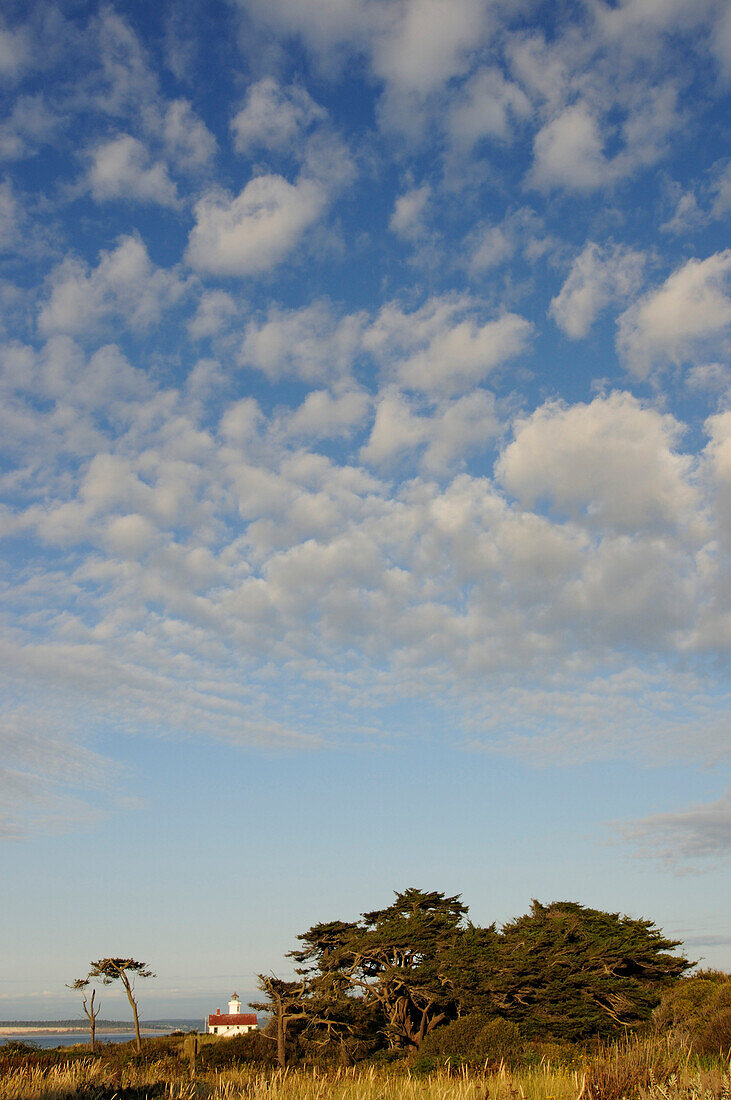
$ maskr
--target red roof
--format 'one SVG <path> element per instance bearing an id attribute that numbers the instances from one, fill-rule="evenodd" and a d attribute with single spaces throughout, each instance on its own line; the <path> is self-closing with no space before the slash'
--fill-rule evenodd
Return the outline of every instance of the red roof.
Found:
<path id="1" fill-rule="evenodd" d="M 225 1026 L 240 1025 L 257 1025 L 257 1018 L 256 1014 L 245 1014 L 241 1013 L 233 1014 L 225 1014 L 217 1013 L 215 1014 L 209 1014 L 208 1020 L 209 1026 L 221 1025 Z"/>

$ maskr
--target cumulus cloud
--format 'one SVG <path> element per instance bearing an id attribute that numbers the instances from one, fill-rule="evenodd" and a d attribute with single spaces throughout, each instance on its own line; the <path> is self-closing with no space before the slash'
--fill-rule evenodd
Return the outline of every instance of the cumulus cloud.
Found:
<path id="1" fill-rule="evenodd" d="M 408 314 L 395 303 L 384 306 L 364 336 L 364 347 L 383 363 L 385 369 L 404 388 L 425 392 L 450 394 L 472 387 L 482 381 L 500 365 L 519 355 L 528 345 L 532 331 L 531 323 L 517 314 L 507 312 L 491 320 L 484 320 L 469 297 L 432 297 L 420 308 Z"/>
<path id="2" fill-rule="evenodd" d="M 441 474 L 450 469 L 471 450 L 488 448 L 500 431 L 500 422 L 496 410 L 494 396 L 483 391 L 478 391 L 452 401 L 442 401 L 432 408 L 422 408 L 406 395 L 393 388 L 388 388 L 378 396 L 374 421 L 368 441 L 360 450 L 361 461 L 377 466 L 389 466 L 406 453 L 421 449 L 420 466 L 429 473 Z"/>
<path id="3" fill-rule="evenodd" d="M 127 199 L 173 207 L 178 205 L 177 187 L 170 178 L 165 163 L 152 161 L 146 148 L 141 142 L 126 133 L 98 146 L 90 152 L 91 163 L 88 174 L 88 182 L 92 196 L 97 202 L 115 199 Z"/>
<path id="4" fill-rule="evenodd" d="M 155 267 L 150 259 L 144 244 L 137 236 L 123 236 L 114 249 L 101 253 L 97 266 L 92 268 L 81 260 L 69 256 L 49 276 L 50 295 L 39 313 L 38 328 L 45 336 L 55 332 L 76 334 L 92 331 L 110 317 L 121 317 L 131 328 L 144 330 L 158 320 L 164 310 L 176 302 L 184 292 L 185 285 L 177 271 Z"/>
<path id="5" fill-rule="evenodd" d="M 619 127 L 612 127 L 605 119 L 606 103 L 593 103 L 586 99 L 562 107 L 537 133 L 534 140 L 534 161 L 527 178 L 528 185 L 540 190 L 549 191 L 555 188 L 588 193 L 610 185 L 633 174 L 638 169 L 653 164 L 666 152 L 670 136 L 682 124 L 682 116 L 677 107 L 678 90 L 674 84 L 667 83 L 654 86 L 637 86 L 632 104 L 620 104 L 625 117 Z M 616 143 L 619 138 L 620 150 L 611 156 L 605 151 L 611 141 Z"/>
<path id="6" fill-rule="evenodd" d="M 199 117 L 194 112 L 189 101 L 184 99 L 177 99 L 167 104 L 160 112 L 161 116 L 158 128 L 163 146 L 167 154 L 181 170 L 195 172 L 208 163 L 216 152 L 216 140 Z"/>
<path id="7" fill-rule="evenodd" d="M 286 435 L 293 438 L 330 439 L 348 436 L 366 420 L 371 404 L 371 398 L 365 391 L 353 388 L 347 388 L 333 394 L 326 390 L 312 390 L 301 405 L 283 419 L 283 429 Z"/>
<path id="8" fill-rule="evenodd" d="M 0 126 L 0 159 L 13 160 L 25 158 L 36 154 L 42 145 L 50 141 L 60 122 L 57 117 L 49 108 L 43 96 L 39 95 L 19 96 L 7 117 Z"/>
<path id="9" fill-rule="evenodd" d="M 248 12 L 285 32 L 298 34 L 324 64 L 332 63 L 332 55 L 345 47 L 366 54 L 375 74 L 391 88 L 425 94 L 464 70 L 470 56 L 491 28 L 490 13 L 479 0 L 402 0 L 386 3 L 369 0 L 349 0 L 345 3 L 296 3 L 292 0 L 239 0 Z"/>
<path id="10" fill-rule="evenodd" d="M 533 185 L 542 188 L 561 186 L 580 191 L 590 191 L 610 182 L 611 172 L 603 150 L 603 141 L 597 119 L 585 104 L 577 104 L 564 110 L 541 129 L 536 136 L 534 146 L 534 163 L 529 178 Z"/>
<path id="11" fill-rule="evenodd" d="M 638 377 L 645 378 L 655 370 L 671 365 L 691 363 L 699 358 L 709 359 L 722 358 L 728 349 L 729 330 L 731 326 L 731 298 L 728 287 L 731 270 L 731 250 L 726 249 L 703 260 L 692 259 L 676 270 L 657 290 L 651 291 L 622 314 L 619 320 L 617 343 L 618 349 L 629 370 Z"/>
<path id="12" fill-rule="evenodd" d="M 449 137 L 453 144 L 462 149 L 469 149 L 482 139 L 488 137 L 506 140 L 510 139 L 514 125 L 530 113 L 531 107 L 528 97 L 519 85 L 506 79 L 498 68 L 482 68 L 461 89 L 459 95 L 450 107 L 446 124 Z"/>
<path id="13" fill-rule="evenodd" d="M 425 230 L 424 216 L 430 199 L 431 190 L 428 184 L 418 188 L 411 188 L 397 198 L 394 207 L 389 223 L 389 228 L 396 234 L 406 239 L 417 239 L 423 235 Z"/>
<path id="14" fill-rule="evenodd" d="M 547 402 L 527 418 L 516 421 L 514 440 L 504 449 L 496 468 L 497 476 L 508 491 L 528 506 L 544 500 L 555 512 L 568 514 L 590 526 L 607 527 L 621 531 L 662 530 L 685 524 L 694 513 L 695 493 L 690 480 L 691 460 L 676 449 L 682 430 L 680 424 L 671 416 L 646 407 L 629 394 L 617 392 L 589 403 L 566 406 L 559 402 Z"/>
<path id="15" fill-rule="evenodd" d="M 572 339 L 584 337 L 589 331 L 598 315 L 612 302 L 622 302 L 637 292 L 640 287 L 645 260 L 643 253 L 618 245 L 609 245 L 602 248 L 593 242 L 589 242 L 574 261 L 568 276 L 557 296 L 552 299 L 549 312 L 560 328 Z"/>
<path id="16" fill-rule="evenodd" d="M 279 175 L 269 174 L 254 177 L 236 197 L 217 192 L 208 192 L 195 206 L 195 224 L 190 234 L 186 256 L 189 263 L 197 270 L 216 275 L 250 276 L 271 270 L 283 261 L 296 247 L 305 231 L 319 219 L 326 206 L 326 194 L 322 186 L 312 180 L 301 179 L 293 185 Z"/>
<path id="17" fill-rule="evenodd" d="M 303 134 L 315 124 L 325 120 L 327 113 L 320 105 L 316 103 L 304 88 L 296 85 L 281 87 L 273 77 L 266 77 L 248 87 L 243 108 L 236 114 L 231 123 L 236 151 L 245 153 L 254 148 L 294 153 L 298 155 L 301 147 L 299 143 Z"/>
<path id="18" fill-rule="evenodd" d="M 204 339 L 208 337 L 215 337 L 227 328 L 240 309 L 232 295 L 225 291 L 219 290 L 206 290 L 201 294 L 195 314 L 188 323 L 188 332 L 193 339 Z"/>
<path id="19" fill-rule="evenodd" d="M 274 381 L 289 374 L 311 382 L 344 375 L 348 372 L 359 349 L 365 318 L 361 313 L 337 318 L 331 306 L 323 301 L 298 310 L 271 309 L 264 320 L 248 322 L 238 357 L 240 365 L 257 368 Z"/>

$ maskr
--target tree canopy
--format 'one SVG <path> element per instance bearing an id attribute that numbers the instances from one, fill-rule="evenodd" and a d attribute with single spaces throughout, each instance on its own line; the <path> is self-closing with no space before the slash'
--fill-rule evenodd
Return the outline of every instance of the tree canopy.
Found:
<path id="1" fill-rule="evenodd" d="M 107 985 L 117 980 L 122 984 L 133 1013 L 137 1050 L 141 1050 L 141 1039 L 139 1023 L 138 1005 L 134 992 L 134 983 L 135 977 L 147 978 L 156 976 L 146 963 L 138 961 L 131 958 L 113 957 L 108 957 L 92 962 L 86 981 L 101 979 L 102 983 Z"/>
<path id="2" fill-rule="evenodd" d="M 549 1035 L 556 1038 L 580 1039 L 592 1036 L 608 1036 L 619 1029 L 633 1027 L 648 1019 L 667 985 L 683 974 L 691 964 L 685 958 L 671 953 L 681 942 L 668 940 L 652 922 L 588 908 L 573 902 L 556 902 L 545 906 L 534 900 L 530 913 L 504 926 L 499 939 L 499 965 L 491 980 L 490 997 L 493 1006 L 500 1014 L 517 1022 L 526 1035 Z"/>
<path id="3" fill-rule="evenodd" d="M 510 1022 L 526 1036 L 574 1040 L 610 1035 L 647 1020 L 665 988 L 693 965 L 673 951 L 680 943 L 666 938 L 652 922 L 588 908 L 573 902 L 533 903 L 531 911 L 498 930 L 494 924 L 483 927 L 472 924 L 460 896 L 411 888 L 399 893 L 388 907 L 363 913 L 358 921 L 335 920 L 316 924 L 298 937 L 301 946 L 288 955 L 297 962 L 302 984 L 296 984 L 296 1017 L 304 1031 L 324 1041 L 336 1039 L 345 1046 L 377 1035 L 392 1048 L 416 1051 L 434 1030 L 473 1013 Z M 275 991 L 270 978 L 261 986 L 270 993 L 270 1008 L 276 1016 Z"/>

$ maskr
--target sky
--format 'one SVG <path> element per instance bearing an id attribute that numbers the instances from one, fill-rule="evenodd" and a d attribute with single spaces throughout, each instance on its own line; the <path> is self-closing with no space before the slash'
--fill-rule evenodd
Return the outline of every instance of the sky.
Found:
<path id="1" fill-rule="evenodd" d="M 254 991 L 258 972 L 289 976 L 297 934 L 320 920 L 356 918 L 409 886 L 461 894 L 475 923 L 505 922 L 527 911 L 532 900 L 566 900 L 653 920 L 704 965 L 731 969 L 731 805 L 728 656 L 731 633 L 731 370 L 729 83 L 731 76 L 731 9 L 719 0 L 259 0 L 5 0 L 0 17 L 0 748 L 0 1019 L 79 1015 L 78 999 L 64 987 L 103 955 L 144 959 L 158 975 L 139 986 L 143 1016 L 197 1016 Z M 126 1015 L 120 994 L 102 990 L 102 1016 Z"/>

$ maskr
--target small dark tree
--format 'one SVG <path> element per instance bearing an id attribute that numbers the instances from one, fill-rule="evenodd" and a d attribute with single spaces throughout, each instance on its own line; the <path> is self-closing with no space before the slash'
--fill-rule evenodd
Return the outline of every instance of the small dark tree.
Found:
<path id="1" fill-rule="evenodd" d="M 87 994 L 87 990 L 91 983 L 89 978 L 76 978 L 73 983 L 67 985 L 68 988 L 82 992 L 82 1002 L 83 1010 L 89 1022 L 90 1038 L 90 1051 L 95 1052 L 95 1039 L 96 1019 L 100 1010 L 100 1005 L 95 1004 L 95 999 L 96 991 L 92 986 L 90 998 Z"/>
<path id="2" fill-rule="evenodd" d="M 92 962 L 88 976 L 88 980 L 99 978 L 105 984 L 110 984 L 118 979 L 122 984 L 133 1012 L 137 1050 L 141 1051 L 141 1041 L 137 1001 L 134 995 L 134 981 L 135 977 L 147 978 L 156 976 L 147 964 L 130 958 L 113 958 L 109 957 Z"/>
<path id="3" fill-rule="evenodd" d="M 290 982 L 271 976 L 258 974 L 259 989 L 269 998 L 264 1002 L 252 1002 L 249 1007 L 257 1011 L 270 1013 L 275 1022 L 275 1035 L 271 1037 L 277 1042 L 277 1060 L 280 1068 L 285 1068 L 287 1057 L 287 1032 L 290 1022 L 306 1020 L 308 1014 L 304 1004 L 306 989 L 306 981 Z"/>

